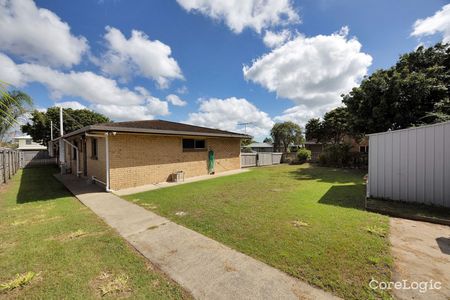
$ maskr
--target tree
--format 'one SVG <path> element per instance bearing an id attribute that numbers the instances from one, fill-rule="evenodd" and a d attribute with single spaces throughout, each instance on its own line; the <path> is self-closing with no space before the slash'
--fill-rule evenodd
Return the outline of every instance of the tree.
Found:
<path id="1" fill-rule="evenodd" d="M 350 116 L 348 111 L 346 107 L 338 107 L 325 114 L 323 121 L 321 126 L 322 136 L 329 141 L 333 142 L 335 144 L 339 144 L 342 140 L 345 135 L 350 135 L 350 129 L 349 120 Z"/>
<path id="2" fill-rule="evenodd" d="M 306 140 L 309 141 L 316 140 L 317 142 L 321 142 L 324 138 L 323 132 L 322 123 L 319 118 L 311 118 L 307 123 L 305 127 L 305 132 Z"/>
<path id="3" fill-rule="evenodd" d="M 50 121 L 53 121 L 55 137 L 59 136 L 59 107 L 52 107 L 43 112 L 36 110 L 31 113 L 31 123 L 29 122 L 22 126 L 22 131 L 30 135 L 34 141 L 46 144 L 50 139 Z M 110 120 L 105 116 L 87 109 L 72 109 L 68 108 L 63 110 L 64 124 L 64 132 L 66 133 L 74 131 L 83 127 L 95 124 L 110 122 Z"/>
<path id="4" fill-rule="evenodd" d="M 349 121 L 351 117 L 346 107 L 339 107 L 328 112 L 324 116 L 323 121 L 317 118 L 310 119 L 306 125 L 306 136 L 307 140 L 315 140 L 318 142 L 326 143 L 331 142 L 334 144 L 338 144 L 341 143 L 345 135 L 353 136 L 355 135 L 351 132 L 350 121 Z"/>
<path id="5" fill-rule="evenodd" d="M 25 93 L 21 91 L 6 91 L 6 86 L 0 83 L 0 140 L 3 140 L 6 132 L 17 123 L 17 119 L 27 111 L 31 107 L 32 103 L 32 99 Z"/>
<path id="6" fill-rule="evenodd" d="M 263 143 L 272 144 L 273 144 L 273 141 L 271 137 L 266 137 L 263 141 Z"/>
<path id="7" fill-rule="evenodd" d="M 271 136 L 273 140 L 275 150 L 279 151 L 282 148 L 284 152 L 288 152 L 289 146 L 293 144 L 295 145 L 299 145 L 303 143 L 303 139 L 302 130 L 300 126 L 290 121 L 286 122 L 280 123 L 275 123 L 271 130 Z"/>
<path id="8" fill-rule="evenodd" d="M 363 80 L 359 87 L 353 88 L 351 92 L 343 97 L 343 101 L 346 105 L 351 116 L 350 121 L 351 129 L 355 132 L 363 134 L 406 128 L 412 126 L 450 120 L 450 44 L 440 44 L 427 48 L 422 46 L 413 52 L 402 55 L 396 65 L 386 70 L 379 70 Z"/>
<path id="9" fill-rule="evenodd" d="M 244 147 L 249 145 L 253 143 L 254 141 L 250 138 L 248 139 L 242 139 L 241 142 L 241 147 Z"/>

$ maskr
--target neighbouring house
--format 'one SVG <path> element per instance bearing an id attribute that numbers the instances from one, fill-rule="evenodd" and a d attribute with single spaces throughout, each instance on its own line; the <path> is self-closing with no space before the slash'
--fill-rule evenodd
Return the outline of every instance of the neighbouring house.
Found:
<path id="1" fill-rule="evenodd" d="M 252 137 L 244 134 L 160 120 L 146 120 L 141 121 L 108 123 L 88 126 L 66 134 L 62 138 L 54 139 L 50 144 L 58 144 L 59 161 L 64 172 L 92 178 L 104 184 L 107 190 L 117 190 L 161 182 L 170 181 L 173 175 L 181 171 L 186 178 L 190 177 L 211 174 L 211 161 L 213 165 L 213 172 L 218 173 L 241 168 L 240 151 L 240 140 Z"/>
<path id="2" fill-rule="evenodd" d="M 47 148 L 45 146 L 32 141 L 32 137 L 28 135 L 24 135 L 26 136 L 22 136 L 16 137 L 14 139 L 17 144 L 18 142 L 18 146 L 17 150 L 30 151 L 36 151 L 43 150 L 47 150 Z"/>
<path id="3" fill-rule="evenodd" d="M 369 134 L 369 152 L 367 197 L 407 202 L 427 204 L 438 206 L 450 207 L 450 122 L 435 124 L 398 130 Z"/>
<path id="4" fill-rule="evenodd" d="M 22 168 L 35 165 L 51 164 L 55 161 L 50 159 L 49 154 L 46 147 L 40 144 L 32 141 L 32 136 L 26 135 L 24 136 L 15 137 L 15 142 L 18 143 L 19 157 L 19 163 Z"/>
<path id="5" fill-rule="evenodd" d="M 264 143 L 259 143 L 255 142 L 257 143 L 252 143 L 245 147 L 246 148 L 248 148 L 255 152 L 259 153 L 262 152 L 274 152 L 274 148 L 272 144 Z"/>
<path id="6" fill-rule="evenodd" d="M 325 144 L 319 142 L 313 141 L 305 141 L 304 146 L 305 144 L 305 148 L 311 151 L 311 161 L 315 162 L 318 161 L 319 157 L 319 156 L 322 152 L 324 150 Z"/>

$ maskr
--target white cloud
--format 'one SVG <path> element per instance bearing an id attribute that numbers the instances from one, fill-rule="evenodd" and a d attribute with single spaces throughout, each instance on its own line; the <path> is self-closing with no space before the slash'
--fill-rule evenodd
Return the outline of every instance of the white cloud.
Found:
<path id="1" fill-rule="evenodd" d="M 188 88 L 184 85 L 182 86 L 177 89 L 176 90 L 177 93 L 180 94 L 184 94 L 188 93 Z"/>
<path id="2" fill-rule="evenodd" d="M 248 27 L 260 33 L 262 29 L 278 25 L 285 25 L 299 22 L 300 18 L 292 5 L 291 0 L 229 0 L 225 1 L 221 0 L 176 0 L 186 11 L 191 12 L 191 11 L 198 12 L 211 18 L 219 21 L 223 21 L 234 33 L 241 33 L 244 28 Z"/>
<path id="3" fill-rule="evenodd" d="M 158 98 L 152 97 L 147 99 L 145 105 L 111 105 L 93 104 L 90 108 L 96 111 L 111 117 L 116 120 L 136 120 L 153 119 L 157 115 L 168 115 L 169 111 L 167 102 L 159 100 Z"/>
<path id="4" fill-rule="evenodd" d="M 171 55 L 171 48 L 167 45 L 157 40 L 153 41 L 149 39 L 147 35 L 141 31 L 133 30 L 130 38 L 128 39 L 124 36 L 120 30 L 112 27 L 106 27 L 106 33 L 104 37 L 107 43 L 107 52 L 99 59 L 93 61 L 100 65 L 103 72 L 111 75 L 120 77 L 122 80 L 127 81 L 136 73 L 147 78 L 155 80 L 161 88 L 166 88 L 172 79 L 183 79 L 183 75 L 177 62 Z"/>
<path id="5" fill-rule="evenodd" d="M 252 135 L 257 138 L 260 138 L 268 135 L 270 130 L 274 123 L 268 115 L 268 114 L 260 110 L 246 99 L 242 98 L 230 97 L 232 98 L 222 99 L 213 98 L 206 100 L 200 100 L 200 104 L 198 112 L 190 113 L 187 123 L 202 126 L 237 132 L 244 132 L 244 127 L 238 124 L 245 123 L 252 123 L 247 125 L 247 133 Z"/>
<path id="6" fill-rule="evenodd" d="M 18 68 L 16 64 L 7 56 L 2 53 L 0 53 L 0 81 L 6 82 L 8 84 L 15 86 L 22 86 L 24 83 L 24 79 L 21 72 Z"/>
<path id="7" fill-rule="evenodd" d="M 284 29 L 283 30 L 278 32 L 270 31 L 271 30 L 266 31 L 264 36 L 263 41 L 266 46 L 270 48 L 274 48 L 280 46 L 290 39 L 292 35 L 289 29 Z"/>
<path id="8" fill-rule="evenodd" d="M 299 125 L 304 129 L 308 120 L 312 118 L 318 118 L 322 117 L 325 113 L 334 108 L 340 104 L 335 104 L 337 105 L 324 106 L 312 108 L 305 105 L 301 105 L 295 106 L 285 110 L 282 115 L 274 117 L 275 122 L 280 122 L 291 121 Z"/>
<path id="9" fill-rule="evenodd" d="M 178 96 L 174 94 L 169 94 L 171 95 L 166 96 L 166 100 L 173 105 L 178 106 L 183 106 L 187 105 L 187 102 L 183 100 Z"/>
<path id="10" fill-rule="evenodd" d="M 92 103 L 105 104 L 119 104 L 125 102 L 131 105 L 141 103 L 145 97 L 139 93 L 133 92 L 126 88 L 120 88 L 114 80 L 101 76 L 91 72 L 70 72 L 66 73 L 54 70 L 48 67 L 32 64 L 20 64 L 18 67 L 28 82 L 38 82 L 46 86 L 50 91 L 53 98 L 58 99 L 64 96 L 76 97 L 80 97 Z"/>
<path id="11" fill-rule="evenodd" d="M 298 105 L 303 105 L 308 109 L 337 106 L 340 102 L 340 95 L 349 91 L 356 86 L 365 74 L 372 61 L 371 55 L 361 52 L 361 44 L 354 38 L 347 38 L 348 28 L 344 27 L 340 32 L 329 35 L 320 35 L 308 38 L 300 36 L 275 49 L 252 62 L 252 66 L 243 66 L 243 72 L 245 78 L 259 84 L 268 90 L 274 92 L 280 97 L 290 99 Z"/>
<path id="12" fill-rule="evenodd" d="M 88 108 L 79 102 L 77 101 L 66 101 L 64 102 L 59 102 L 55 103 L 56 108 L 57 107 L 68 108 L 79 110 L 80 109 L 84 109 Z"/>
<path id="13" fill-rule="evenodd" d="M 80 62 L 82 54 L 87 51 L 88 47 L 87 41 L 84 37 L 72 35 L 69 25 L 61 20 L 57 15 L 46 9 L 36 7 L 35 3 L 30 0 L 0 0 L 0 26 L 1 30 L 0 39 L 0 50 L 23 57 L 25 60 L 34 61 L 44 64 L 49 64 L 53 66 L 64 66 L 69 67 Z"/>
<path id="14" fill-rule="evenodd" d="M 410 34 L 417 37 L 433 35 L 437 33 L 442 33 L 443 37 L 443 43 L 450 43 L 450 3 L 444 6 L 432 16 L 424 19 L 420 19 L 416 20 L 413 26 L 413 32 Z"/>
<path id="15" fill-rule="evenodd" d="M 168 103 L 152 96 L 145 88 L 138 86 L 133 90 L 125 88 L 119 87 L 116 81 L 96 74 L 91 72 L 63 72 L 39 65 L 26 63 L 22 64 L 16 64 L 7 56 L 0 53 L 0 75 L 4 74 L 6 77 L 1 79 L 7 82 L 11 82 L 15 81 L 23 85 L 33 82 L 43 84 L 50 92 L 52 97 L 57 100 L 63 97 L 79 97 L 90 103 L 89 108 L 104 113 L 114 119 L 118 118 L 122 120 L 133 119 L 151 119 L 158 115 L 165 115 L 169 114 Z M 81 108 L 82 104 L 75 101 L 57 102 L 64 107 Z M 13 70 L 14 72 L 1 73 L 6 69 Z"/>

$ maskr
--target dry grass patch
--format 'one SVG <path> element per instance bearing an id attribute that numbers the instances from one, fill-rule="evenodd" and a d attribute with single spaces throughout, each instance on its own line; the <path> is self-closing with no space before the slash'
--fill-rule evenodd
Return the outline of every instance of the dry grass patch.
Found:
<path id="1" fill-rule="evenodd" d="M 127 296 L 132 291 L 130 287 L 128 282 L 129 278 L 126 274 L 115 275 L 109 272 L 102 272 L 95 280 L 93 284 L 95 289 L 99 291 L 101 297 L 107 296 L 122 297 Z"/>
<path id="2" fill-rule="evenodd" d="M 30 271 L 22 274 L 16 274 L 16 276 L 12 279 L 0 284 L 0 292 L 2 293 L 6 293 L 15 289 L 20 288 L 24 286 L 29 284 L 33 279 L 34 278 L 38 276 L 40 274 L 36 274 L 35 272 Z"/>
<path id="3" fill-rule="evenodd" d="M 367 228 L 366 226 L 366 231 L 372 234 L 382 237 L 386 237 L 387 233 L 385 229 L 381 227 L 375 226 L 368 226 Z"/>
<path id="4" fill-rule="evenodd" d="M 290 223 L 295 227 L 308 227 L 309 225 L 309 224 L 300 220 L 295 220 Z"/>

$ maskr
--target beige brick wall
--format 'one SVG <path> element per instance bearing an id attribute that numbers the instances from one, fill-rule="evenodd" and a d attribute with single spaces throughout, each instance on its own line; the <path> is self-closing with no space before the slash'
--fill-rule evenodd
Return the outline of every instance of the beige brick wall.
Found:
<path id="1" fill-rule="evenodd" d="M 90 179 L 93 176 L 104 182 L 106 181 L 106 168 L 105 147 L 105 138 L 97 138 L 97 147 L 98 159 L 91 158 L 92 150 L 92 137 L 87 137 L 86 143 L 87 159 L 87 175 Z"/>
<path id="2" fill-rule="evenodd" d="M 207 166 L 207 151 L 182 152 L 182 137 L 123 134 L 109 137 L 110 149 L 110 179 L 111 189 L 115 190 L 154 183 L 164 182 L 168 180 L 172 172 L 181 170 L 185 172 L 185 178 L 196 176 L 205 175 L 208 173 Z M 215 170 L 217 173 L 240 168 L 240 140 L 235 138 L 206 138 L 206 146 L 215 151 Z"/>

